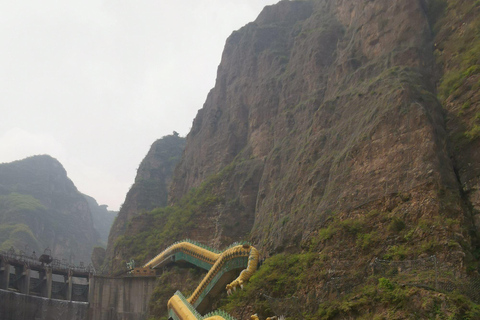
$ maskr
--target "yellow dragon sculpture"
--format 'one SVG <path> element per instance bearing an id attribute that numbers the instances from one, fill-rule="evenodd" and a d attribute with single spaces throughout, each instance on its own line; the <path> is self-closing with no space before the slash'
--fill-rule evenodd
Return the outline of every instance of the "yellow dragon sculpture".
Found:
<path id="1" fill-rule="evenodd" d="M 151 274 L 154 269 L 179 260 L 186 260 L 209 271 L 194 291 L 190 297 L 186 298 L 178 291 L 168 302 L 169 317 L 175 320 L 234 320 L 234 318 L 222 311 L 216 311 L 203 316 L 195 309 L 202 303 L 214 286 L 219 284 L 224 274 L 236 269 L 245 268 L 236 279 L 226 285 L 227 294 L 230 294 L 238 288 L 243 289 L 244 285 L 250 278 L 257 269 L 259 261 L 259 253 L 257 249 L 248 244 L 243 244 L 233 245 L 222 252 L 215 251 L 215 250 L 189 240 L 184 240 L 174 244 L 163 251 L 143 266 L 143 268 L 136 268 L 133 273 L 138 275 L 145 274 Z"/>

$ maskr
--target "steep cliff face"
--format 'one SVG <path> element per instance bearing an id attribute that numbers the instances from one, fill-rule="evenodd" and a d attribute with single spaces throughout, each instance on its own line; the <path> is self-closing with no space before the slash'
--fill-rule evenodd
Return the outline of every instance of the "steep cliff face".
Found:
<path id="1" fill-rule="evenodd" d="M 429 259 L 433 255 L 445 273 L 445 281 L 452 281 L 452 274 L 462 277 L 478 270 L 478 243 L 474 221 L 478 219 L 478 168 L 475 161 L 480 136 L 478 102 L 479 53 L 478 1 L 414 0 L 320 0 L 316 1 L 280 1 L 277 5 L 266 7 L 255 21 L 236 31 L 228 38 L 218 71 L 216 83 L 195 119 L 181 160 L 175 171 L 169 195 L 169 207 L 134 218 L 127 237 L 122 240 L 123 256 L 145 261 L 173 241 L 189 237 L 219 248 L 236 240 L 245 239 L 252 241 L 268 259 L 246 290 L 224 303 L 224 307 L 243 319 L 258 310 L 265 317 L 271 312 L 260 292 L 281 301 L 287 296 L 296 296 L 302 303 L 285 302 L 287 306 L 297 305 L 305 319 L 373 318 L 387 314 L 399 319 L 431 317 L 436 308 L 415 305 L 419 299 L 437 307 L 442 302 L 442 314 L 455 318 L 480 316 L 470 304 L 457 309 L 455 298 L 432 294 L 422 289 L 401 289 L 391 282 L 386 287 L 371 275 L 377 260 Z M 400 277 L 394 280 L 403 283 L 412 279 Z M 295 318 L 293 307 L 285 313 Z M 395 290 L 393 297 L 385 292 Z M 402 269 L 413 270 L 411 264 Z M 345 304 L 338 302 L 340 294 Z"/>
<path id="2" fill-rule="evenodd" d="M 30 254 L 35 250 L 38 257 L 48 246 L 54 257 L 77 263 L 81 260 L 88 264 L 93 246 L 97 243 L 99 236 L 93 225 L 92 215 L 88 203 L 69 178 L 65 170 L 57 160 L 48 155 L 31 157 L 26 159 L 0 165 L 0 210 L 1 246 L 2 250 L 7 250 L 12 246 L 18 250 L 27 250 L 26 254 Z"/>
<path id="3" fill-rule="evenodd" d="M 137 175 L 134 183 L 129 191 L 116 219 L 115 220 L 110 231 L 107 249 L 107 259 L 111 261 L 114 260 L 117 262 L 123 261 L 123 257 L 115 256 L 115 243 L 120 236 L 124 235 L 128 224 L 134 217 L 143 212 L 146 212 L 158 207 L 164 207 L 167 203 L 168 189 L 173 171 L 184 149 L 185 139 L 174 133 L 173 135 L 165 136 L 153 143 L 148 153 L 140 165 L 137 171 Z"/>
<path id="4" fill-rule="evenodd" d="M 237 183 L 222 182 L 229 193 L 238 197 L 246 218 L 239 217 L 237 212 L 226 213 L 223 209 L 212 208 L 209 217 L 220 217 L 230 213 L 234 217 L 254 242 L 272 250 L 298 245 L 324 224 L 332 213 L 348 211 L 373 203 L 390 211 L 397 210 L 406 219 L 418 220 L 422 216 L 437 215 L 446 205 L 441 194 L 448 192 L 458 203 L 447 205 L 454 216 L 460 214 L 458 184 L 447 149 L 445 125 L 441 106 L 435 97 L 433 39 L 424 1 L 409 0 L 405 1 L 282 1 L 276 5 L 265 8 L 256 21 L 233 33 L 227 41 L 217 76 L 217 82 L 197 116 L 188 137 L 185 153 L 175 174 L 171 190 L 171 203 L 175 203 L 193 187 L 197 187 L 209 176 L 229 164 L 248 168 L 246 172 L 255 168 L 255 173 Z M 419 206 L 395 204 L 395 194 L 414 194 Z M 217 230 L 226 227 L 211 224 L 209 228 Z M 243 192 L 247 184 L 249 192 Z"/>

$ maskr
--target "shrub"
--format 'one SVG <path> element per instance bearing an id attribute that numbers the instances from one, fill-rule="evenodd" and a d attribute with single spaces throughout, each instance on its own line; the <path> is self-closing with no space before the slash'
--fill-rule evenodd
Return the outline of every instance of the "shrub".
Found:
<path id="1" fill-rule="evenodd" d="M 381 288 L 386 289 L 391 291 L 395 289 L 395 285 L 388 279 L 383 277 L 378 279 L 379 283 L 378 285 L 380 289 Z"/>
<path id="2" fill-rule="evenodd" d="M 397 233 L 403 230 L 405 227 L 406 226 L 404 221 L 397 217 L 394 217 L 390 224 L 389 223 L 388 229 L 393 232 L 397 232 Z"/>

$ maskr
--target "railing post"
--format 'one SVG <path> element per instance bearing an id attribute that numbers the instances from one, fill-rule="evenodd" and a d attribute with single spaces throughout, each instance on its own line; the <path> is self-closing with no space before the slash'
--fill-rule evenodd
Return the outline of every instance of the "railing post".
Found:
<path id="1" fill-rule="evenodd" d="M 2 260 L 2 264 L 0 268 L 1 277 L 0 278 L 0 289 L 2 289 L 7 290 L 9 286 L 10 276 L 10 264 L 7 262 Z"/>
<path id="2" fill-rule="evenodd" d="M 20 292 L 26 295 L 29 295 L 30 293 L 30 285 L 31 271 L 30 269 L 26 264 L 23 268 L 21 283 Z"/>
<path id="3" fill-rule="evenodd" d="M 72 301 L 72 297 L 73 285 L 72 278 L 73 272 L 70 268 L 68 271 L 68 275 L 67 282 L 68 284 L 66 296 L 66 300 L 71 301 Z"/>
<path id="4" fill-rule="evenodd" d="M 90 304 L 94 303 L 94 275 L 91 271 L 89 274 L 88 281 L 88 301 Z"/>
<path id="5" fill-rule="evenodd" d="M 46 280 L 46 298 L 51 299 L 52 295 L 52 283 L 53 279 L 52 274 L 52 268 L 50 267 L 46 267 L 46 276 L 45 274 Z"/>

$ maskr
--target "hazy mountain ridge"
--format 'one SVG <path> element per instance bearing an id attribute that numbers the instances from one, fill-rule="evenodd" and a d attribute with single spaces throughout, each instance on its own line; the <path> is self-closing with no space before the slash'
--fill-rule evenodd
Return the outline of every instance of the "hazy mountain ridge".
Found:
<path id="1" fill-rule="evenodd" d="M 1 234 L 0 245 L 2 250 L 7 250 L 12 246 L 18 251 L 22 250 L 29 255 L 35 250 L 37 257 L 48 247 L 51 251 L 52 255 L 56 258 L 78 263 L 80 260 L 89 264 L 91 252 L 94 246 L 100 244 L 99 232 L 95 229 L 91 210 L 94 206 L 90 205 L 68 177 L 64 168 L 57 160 L 47 155 L 40 155 L 8 163 L 0 164 L 0 222 Z"/>

